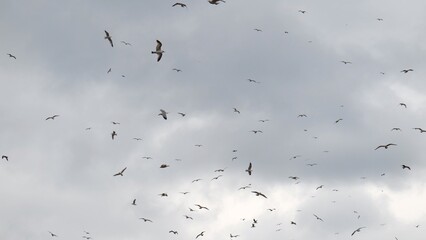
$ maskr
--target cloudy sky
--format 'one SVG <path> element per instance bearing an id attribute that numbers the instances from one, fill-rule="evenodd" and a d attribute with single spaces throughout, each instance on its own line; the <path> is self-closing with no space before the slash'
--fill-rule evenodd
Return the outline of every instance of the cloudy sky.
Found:
<path id="1" fill-rule="evenodd" d="M 78 239 L 88 238 L 108 240 L 159 239 L 195 239 L 198 234 L 205 231 L 198 239 L 229 239 L 231 234 L 240 236 L 235 240 L 278 239 L 306 240 L 377 239 L 421 240 L 426 234 L 426 136 L 414 128 L 426 128 L 426 88 L 424 67 L 426 63 L 425 1 L 378 0 L 374 1 L 308 0 L 230 0 L 214 5 L 205 0 L 186 0 L 187 8 L 173 7 L 174 1 L 25 0 L 3 0 L 0 4 L 0 111 L 0 155 L 8 156 L 0 161 L 0 238 L 9 240 Z M 155 54 L 156 40 L 161 40 L 165 52 L 159 63 Z M 168 112 L 168 120 L 159 117 L 160 108 Z M 106 40 L 104 30 L 110 33 L 115 47 Z M 389 143 L 397 144 L 386 149 L 375 147 Z M 246 172 L 250 162 L 252 166 L 252 176 Z M 267 198 L 255 195 L 252 191 L 262 192 Z M 122 176 L 112 176 L 126 168 Z M 360 226 L 365 228 L 351 236 Z M 196 203 L 209 209 L 198 209 Z M 118 135 L 111 140 L 113 130 Z M 403 74 L 403 69 L 414 69 Z M 60 115 L 53 120 L 45 118 Z M 153 220 L 145 223 L 141 218 Z"/>

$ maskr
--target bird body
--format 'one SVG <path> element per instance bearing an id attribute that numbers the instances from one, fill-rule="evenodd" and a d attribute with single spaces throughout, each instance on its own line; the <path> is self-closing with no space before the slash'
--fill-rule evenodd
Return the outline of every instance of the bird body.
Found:
<path id="1" fill-rule="evenodd" d="M 160 109 L 160 113 L 157 115 L 161 115 L 164 119 L 165 120 L 167 120 L 167 116 L 168 112 L 164 111 L 166 110 Z"/>
<path id="2" fill-rule="evenodd" d="M 249 175 L 253 174 L 252 173 L 252 163 L 250 162 L 248 167 L 249 168 L 244 171 L 248 172 Z"/>
<path id="3" fill-rule="evenodd" d="M 113 47 L 113 42 L 111 37 L 108 31 L 104 30 L 106 36 L 104 38 L 108 40 L 110 43 L 111 47 Z"/>
<path id="4" fill-rule="evenodd" d="M 10 160 L 8 158 L 8 156 L 4 155 L 2 155 L 1 159 L 5 159 L 6 161 Z"/>
<path id="5" fill-rule="evenodd" d="M 16 59 L 17 58 L 13 55 L 9 53 L 7 55 L 11 58 L 12 58 Z"/>
<path id="6" fill-rule="evenodd" d="M 380 145 L 373 150 L 376 150 L 380 148 L 383 148 L 388 149 L 389 146 L 398 146 L 396 144 L 390 143 L 385 145 Z"/>
<path id="7" fill-rule="evenodd" d="M 48 117 L 44 120 L 50 120 L 48 119 L 54 120 L 55 118 L 61 116 L 59 115 L 54 115 L 49 117 Z"/>
<path id="8" fill-rule="evenodd" d="M 114 176 L 123 176 L 124 171 L 128 168 L 126 167 L 119 172 L 113 175 Z"/>
<path id="9" fill-rule="evenodd" d="M 261 197 L 267 198 L 263 193 L 256 191 L 251 191 L 251 192 L 256 194 L 256 196 L 263 196 Z"/>
<path id="10" fill-rule="evenodd" d="M 187 5 L 182 3 L 176 2 L 178 3 L 173 4 L 172 7 L 179 6 L 183 8 L 188 6 Z"/>
<path id="11" fill-rule="evenodd" d="M 157 61 L 158 63 L 161 59 L 164 52 L 161 48 L 162 47 L 162 43 L 158 40 L 156 40 L 157 44 L 156 46 L 156 50 L 151 52 L 153 53 L 151 54 L 157 54 Z"/>

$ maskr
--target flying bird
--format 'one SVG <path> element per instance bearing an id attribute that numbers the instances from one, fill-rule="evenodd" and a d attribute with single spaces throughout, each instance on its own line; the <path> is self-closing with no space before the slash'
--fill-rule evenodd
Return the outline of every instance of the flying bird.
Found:
<path id="1" fill-rule="evenodd" d="M 414 70 L 410 68 L 411 69 L 405 69 L 401 70 L 401 72 L 406 73 L 411 72 L 409 71 L 414 71 Z"/>
<path id="2" fill-rule="evenodd" d="M 145 222 L 154 222 L 152 220 L 145 218 L 138 218 L 144 221 Z"/>
<path id="3" fill-rule="evenodd" d="M 399 128 L 392 128 L 391 131 L 401 131 L 401 129 Z M 414 129 L 416 129 L 415 127 Z M 420 128 L 420 130 L 421 130 L 421 129 Z M 426 132 L 426 131 L 425 130 L 425 132 Z"/>
<path id="4" fill-rule="evenodd" d="M 161 115 L 165 120 L 167 120 L 167 116 L 168 112 L 164 111 L 166 110 L 160 109 L 160 113 L 157 115 Z"/>
<path id="5" fill-rule="evenodd" d="M 164 197 L 168 197 L 168 194 L 166 193 L 162 193 L 157 195 L 160 195 L 158 196 Z"/>
<path id="6" fill-rule="evenodd" d="M 367 227 L 361 227 L 357 229 L 353 231 L 354 232 L 350 235 L 352 236 L 357 232 L 358 232 L 362 231 L 360 230 Z"/>
<path id="7" fill-rule="evenodd" d="M 203 209 L 210 210 L 206 207 L 202 206 L 198 204 L 194 204 L 194 205 L 199 207 L 199 209 Z"/>
<path id="8" fill-rule="evenodd" d="M 240 114 L 240 111 L 235 108 L 233 108 L 234 112 Z"/>
<path id="9" fill-rule="evenodd" d="M 266 122 L 270 120 L 268 119 L 263 119 L 259 120 L 259 122 Z"/>
<path id="10" fill-rule="evenodd" d="M 139 138 L 135 137 L 137 138 L 132 138 L 137 141 L 141 141 L 142 139 L 143 138 Z"/>
<path id="11" fill-rule="evenodd" d="M 341 117 L 340 119 L 336 120 L 335 123 L 337 123 L 343 120 Z"/>
<path id="12" fill-rule="evenodd" d="M 162 164 L 161 166 L 160 164 L 160 168 L 166 168 L 170 166 L 166 164 Z"/>
<path id="13" fill-rule="evenodd" d="M 251 188 L 251 184 L 249 184 L 245 186 L 239 188 L 238 190 L 243 190 L 247 188 Z"/>
<path id="14" fill-rule="evenodd" d="M 11 58 L 12 58 L 16 59 L 17 58 L 13 55 L 9 53 L 7 55 Z"/>
<path id="15" fill-rule="evenodd" d="M 307 115 L 305 114 L 299 114 L 298 117 L 307 117 Z"/>
<path id="16" fill-rule="evenodd" d="M 401 165 L 402 167 L 402 169 L 406 169 L 411 170 L 411 168 L 409 166 L 405 165 Z"/>
<path id="17" fill-rule="evenodd" d="M 123 41 L 120 42 L 127 46 L 129 45 L 129 46 L 133 45 L 131 43 Z"/>
<path id="18" fill-rule="evenodd" d="M 230 234 L 230 238 L 235 238 L 239 236 L 240 235 L 234 235 Z"/>
<path id="19" fill-rule="evenodd" d="M 186 115 L 185 113 L 179 112 L 177 113 L 179 114 L 183 117 L 187 116 Z"/>
<path id="20" fill-rule="evenodd" d="M 119 172 L 113 175 L 114 176 L 123 176 L 124 171 L 128 168 L 126 167 Z"/>
<path id="21" fill-rule="evenodd" d="M 197 235 L 196 238 L 196 239 L 201 236 L 204 236 L 204 232 L 206 231 L 203 231 Z"/>
<path id="22" fill-rule="evenodd" d="M 223 0 L 208 0 L 209 3 L 214 5 L 218 5 L 220 2 L 224 2 L 225 4 L 225 1 Z"/>
<path id="23" fill-rule="evenodd" d="M 6 161 L 10 160 L 8 158 L 8 156 L 4 155 L 2 155 L 1 159 L 5 159 Z"/>
<path id="24" fill-rule="evenodd" d="M 112 121 L 112 124 L 117 125 L 119 125 L 121 123 L 119 122 Z"/>
<path id="25" fill-rule="evenodd" d="M 104 30 L 104 31 L 106 35 L 104 38 L 107 39 L 110 43 L 112 48 L 113 46 L 113 42 L 111 37 L 108 31 Z"/>
<path id="26" fill-rule="evenodd" d="M 50 120 L 48 119 L 54 120 L 55 118 L 61 116 L 59 115 L 54 115 L 49 117 L 48 117 L 44 120 Z"/>
<path id="27" fill-rule="evenodd" d="M 59 237 L 57 235 L 49 231 L 48 231 L 51 235 L 53 237 Z"/>
<path id="28" fill-rule="evenodd" d="M 111 72 L 112 70 L 110 67 L 107 72 L 107 74 Z"/>
<path id="29" fill-rule="evenodd" d="M 376 150 L 380 148 L 383 148 L 388 149 L 389 146 L 398 146 L 396 144 L 390 143 L 385 145 L 380 145 L 373 150 Z"/>
<path id="30" fill-rule="evenodd" d="M 255 196 L 261 196 L 265 198 L 267 198 L 263 193 L 256 191 L 250 191 L 255 194 L 257 195 Z"/>
<path id="31" fill-rule="evenodd" d="M 347 64 L 352 64 L 352 62 L 348 61 L 340 61 L 346 65 Z"/>
<path id="32" fill-rule="evenodd" d="M 136 205 L 136 200 L 135 198 L 132 202 L 132 205 L 136 206 L 137 204 Z"/>
<path id="33" fill-rule="evenodd" d="M 426 130 L 424 130 L 421 128 L 412 128 L 415 130 L 419 130 L 420 132 L 421 133 L 426 132 Z"/>
<path id="34" fill-rule="evenodd" d="M 185 215 L 183 216 L 187 219 L 189 219 L 193 220 L 193 218 L 189 216 Z"/>
<path id="35" fill-rule="evenodd" d="M 377 21 L 383 21 L 383 18 L 377 18 Z"/>
<path id="36" fill-rule="evenodd" d="M 182 70 L 181 69 L 173 68 L 172 70 L 177 72 L 181 72 Z"/>
<path id="37" fill-rule="evenodd" d="M 157 54 L 158 58 L 157 56 L 157 61 L 158 63 L 161 59 L 164 52 L 161 48 L 162 47 L 162 43 L 158 40 L 156 40 L 157 44 L 156 46 L 156 50 L 151 52 L 153 53 L 151 54 Z"/>
<path id="38" fill-rule="evenodd" d="M 253 29 L 258 32 L 262 32 L 262 30 L 257 28 Z"/>
<path id="39" fill-rule="evenodd" d="M 263 131 L 259 130 L 252 130 L 248 132 L 253 132 L 255 134 L 259 133 L 263 133 Z"/>
<path id="40" fill-rule="evenodd" d="M 172 233 L 176 235 L 177 233 L 178 235 L 178 231 L 170 230 L 169 233 Z"/>
<path id="41" fill-rule="evenodd" d="M 303 14 L 307 13 L 306 12 L 305 10 L 299 10 L 297 11 Z"/>
<path id="42" fill-rule="evenodd" d="M 211 179 L 211 181 L 216 180 L 217 180 L 224 175 L 219 175 Z"/>
<path id="43" fill-rule="evenodd" d="M 321 187 L 322 189 L 324 185 L 321 185 L 317 187 L 316 190 L 320 189 Z"/>
<path id="44" fill-rule="evenodd" d="M 187 5 L 182 3 L 176 2 L 178 3 L 174 3 L 172 6 L 172 7 L 179 6 L 183 8 L 188 6 Z"/>
<path id="45" fill-rule="evenodd" d="M 315 216 L 317 220 L 323 221 L 323 219 L 314 214 L 312 215 Z"/>
<path id="46" fill-rule="evenodd" d="M 261 83 L 257 81 L 252 79 L 247 79 L 247 81 L 249 81 L 251 83 Z"/>
<path id="47" fill-rule="evenodd" d="M 244 171 L 248 172 L 249 175 L 253 174 L 252 173 L 252 163 L 250 162 L 248 167 L 249 168 Z"/>
<path id="48" fill-rule="evenodd" d="M 407 108 L 407 105 L 404 103 L 399 103 L 399 105 L 404 107 Z"/>
<path id="49" fill-rule="evenodd" d="M 203 180 L 201 179 L 196 179 L 192 181 L 192 183 L 197 182 Z"/>
<path id="50" fill-rule="evenodd" d="M 111 134 L 112 138 L 113 141 L 116 135 L 117 137 L 117 134 L 114 130 Z"/>

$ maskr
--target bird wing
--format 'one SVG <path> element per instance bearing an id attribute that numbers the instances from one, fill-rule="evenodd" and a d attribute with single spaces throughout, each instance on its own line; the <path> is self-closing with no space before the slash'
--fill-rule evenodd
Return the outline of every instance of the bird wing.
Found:
<path id="1" fill-rule="evenodd" d="M 156 51 L 161 51 L 162 43 L 158 40 L 156 40 L 157 44 L 156 49 Z"/>
<path id="2" fill-rule="evenodd" d="M 113 48 L 113 42 L 111 38 L 112 37 L 109 37 L 107 38 Z"/>
<path id="3" fill-rule="evenodd" d="M 104 31 L 105 33 L 107 38 L 110 37 L 109 31 L 108 33 L 105 29 Z"/>
<path id="4" fill-rule="evenodd" d="M 156 54 L 158 55 L 157 60 L 158 63 L 161 59 L 163 54 L 161 53 Z"/>

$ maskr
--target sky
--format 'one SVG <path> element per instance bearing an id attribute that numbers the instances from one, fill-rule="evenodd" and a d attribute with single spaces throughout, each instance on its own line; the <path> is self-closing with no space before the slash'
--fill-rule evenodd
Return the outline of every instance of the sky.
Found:
<path id="1" fill-rule="evenodd" d="M 24 0 L 3 0 L 0 4 L 0 112 L 0 155 L 5 157 L 0 160 L 0 238 L 9 240 L 80 239 L 124 240 L 143 239 L 226 239 L 240 240 L 269 239 L 309 240 L 374 239 L 421 240 L 426 236 L 426 190 L 425 135 L 417 128 L 426 129 L 426 84 L 423 79 L 426 62 L 425 1 L 378 0 L 374 1 L 302 0 L 227 0 L 216 5 L 204 0 L 185 0 L 186 7 L 172 6 L 176 1 Z M 156 49 L 156 40 L 161 41 L 164 53 L 160 61 L 150 52 Z M 114 44 L 110 45 L 103 31 L 108 31 Z M 160 108 L 168 112 L 166 121 L 160 114 Z M 390 143 L 388 149 L 376 147 Z M 257 196 L 253 191 L 263 193 L 265 197 Z M 124 169 L 123 176 L 113 176 Z M 251 162 L 251 176 L 247 171 Z M 209 209 L 200 209 L 197 204 Z"/>

